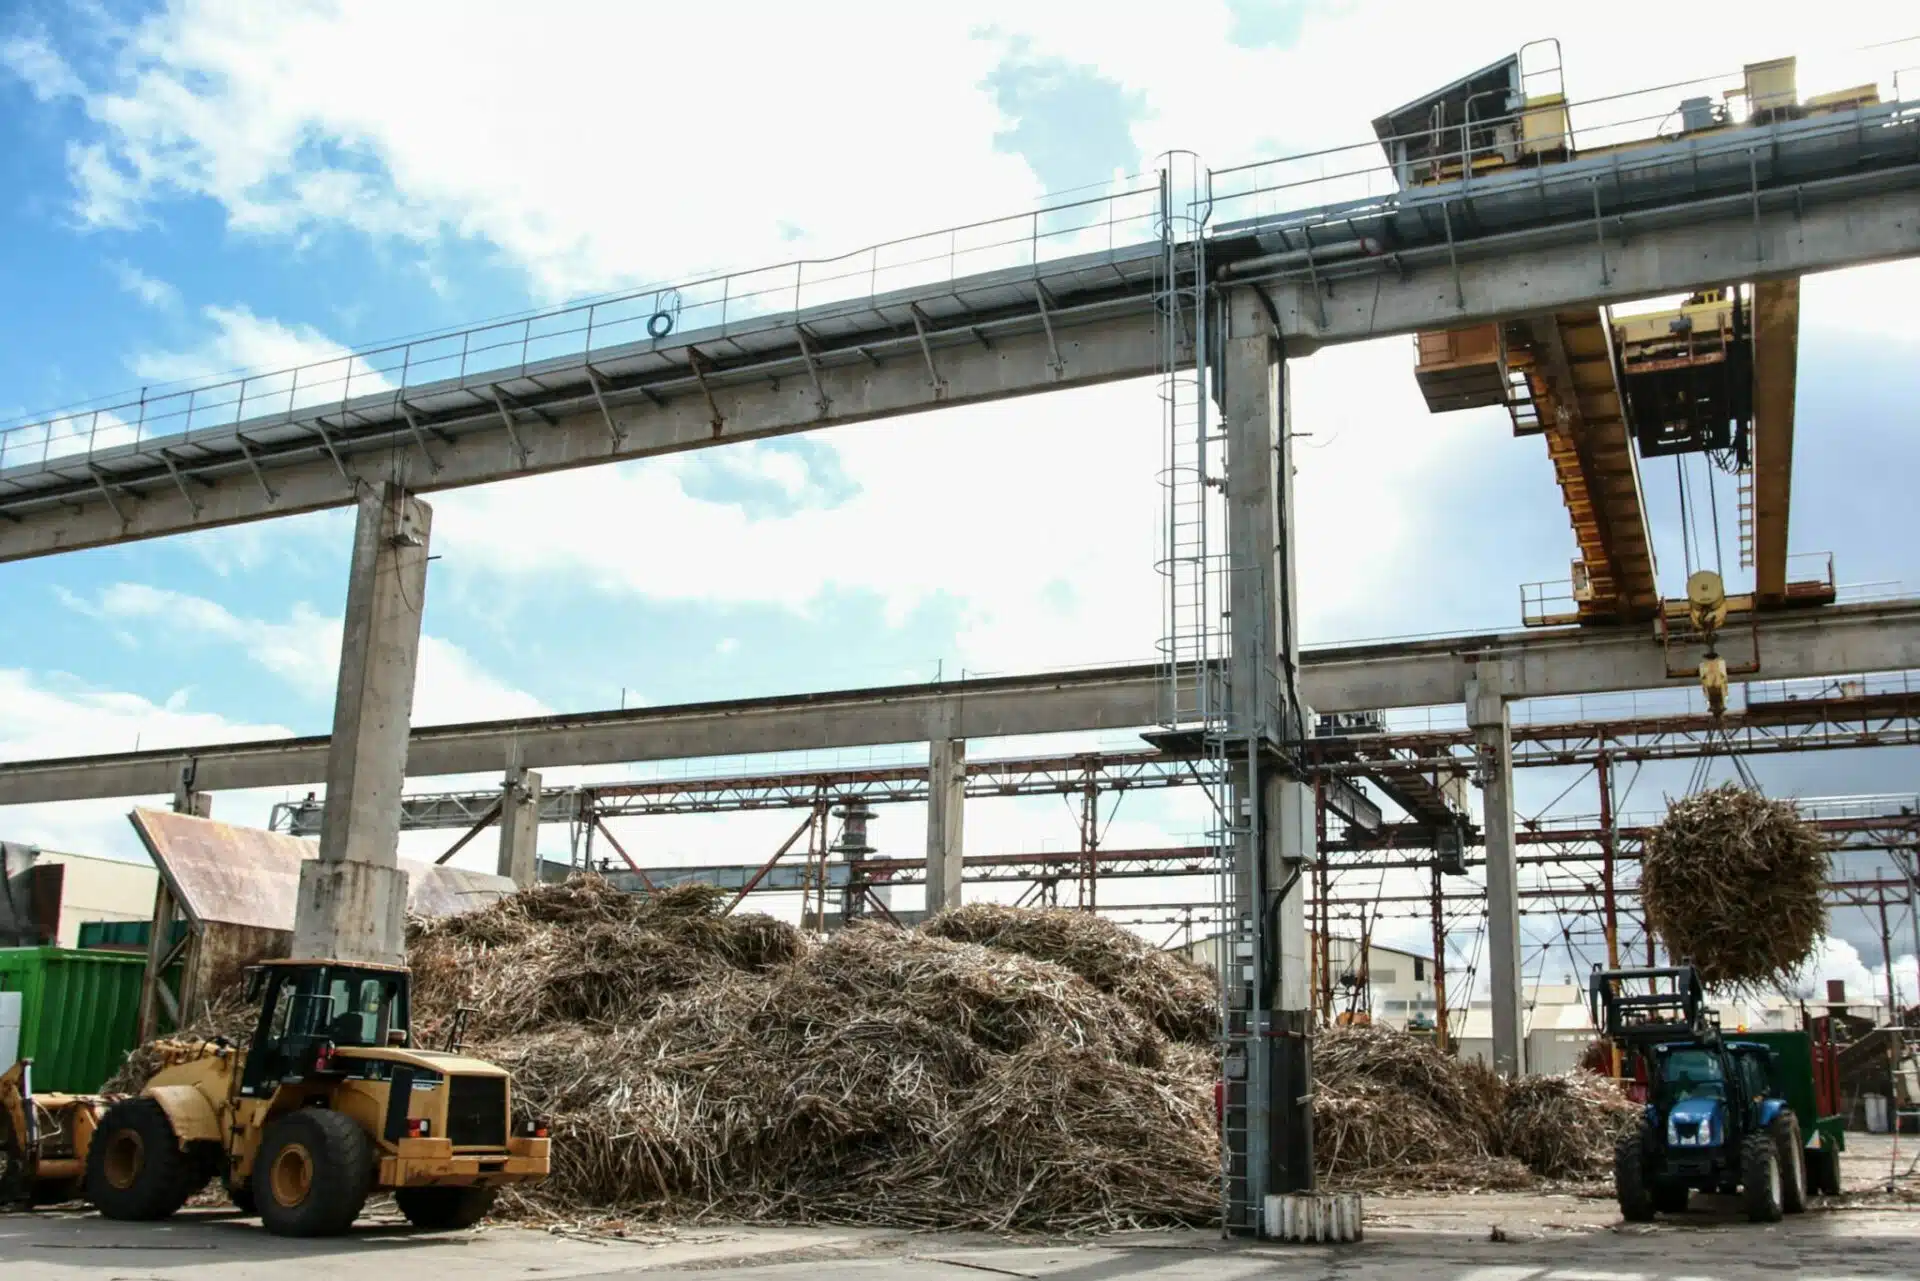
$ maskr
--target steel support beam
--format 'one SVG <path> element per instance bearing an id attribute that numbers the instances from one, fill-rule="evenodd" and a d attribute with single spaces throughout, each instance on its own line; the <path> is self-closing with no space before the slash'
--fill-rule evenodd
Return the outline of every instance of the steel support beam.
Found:
<path id="1" fill-rule="evenodd" d="M 498 771 L 514 748 L 546 768 L 929 741 L 934 734 L 986 738 L 1148 726 L 1158 718 L 1161 674 L 1152 664 L 1061 673 L 427 727 L 413 731 L 406 764 L 411 777 Z M 1643 628 L 1520 632 L 1303 650 L 1301 662 L 1303 701 L 1317 713 L 1460 704 L 1473 663 L 1499 657 L 1509 699 L 1694 687 L 1692 677 L 1669 679 L 1665 651 Z M 170 793 L 181 766 L 192 762 L 201 790 L 307 786 L 324 781 L 328 738 L 316 736 L 0 764 L 0 805 Z M 1756 626 L 1763 680 L 1792 679 L 1920 669 L 1920 600 L 1800 610 L 1764 618 Z M 1723 634 L 1722 649 L 1749 634 L 1738 626 Z"/>
<path id="2" fill-rule="evenodd" d="M 1235 924 L 1226 935 L 1233 950 L 1251 954 L 1229 957 L 1228 1045 L 1246 1055 L 1245 1091 L 1228 1088 L 1226 1131 L 1245 1134 L 1245 1184 L 1229 1179 L 1229 1201 L 1244 1193 L 1247 1204 L 1230 1207 L 1234 1224 L 1258 1217 L 1267 1196 L 1313 1189 L 1311 1021 L 1304 915 L 1306 867 L 1314 855 L 1315 798 L 1298 765 L 1308 731 L 1300 693 L 1291 451 L 1286 352 L 1266 310 L 1245 290 L 1227 310 L 1228 329 L 1220 349 L 1225 447 L 1230 649 L 1230 733 L 1234 815 L 1222 818 L 1234 835 Z"/>
<path id="3" fill-rule="evenodd" d="M 1760 281 L 1753 292 L 1753 389 L 1752 446 L 1755 596 L 1763 604 L 1777 605 L 1785 600 L 1797 373 L 1800 282 L 1796 279 Z"/>

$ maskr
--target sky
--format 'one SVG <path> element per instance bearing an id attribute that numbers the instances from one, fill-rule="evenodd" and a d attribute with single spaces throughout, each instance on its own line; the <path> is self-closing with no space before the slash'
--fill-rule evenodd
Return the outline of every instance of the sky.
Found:
<path id="1" fill-rule="evenodd" d="M 1842 30 L 1820 11 L 1659 11 L 1663 41 L 1647 43 L 1629 5 L 1562 14 L 1541 31 L 1538 6 L 1483 4 L 1470 24 L 1445 10 L 1343 0 L 1196 0 L 1180 8 L 993 0 L 960 6 L 586 3 L 21 2 L 0 13 L 0 273 L 15 304 L 0 312 L 0 426 L 103 397 L 322 360 L 382 341 L 709 272 L 842 253 L 880 240 L 1027 210 L 1058 193 L 1111 190 L 1183 147 L 1217 168 L 1366 140 L 1371 117 L 1534 39 L 1557 36 L 1566 89 L 1575 101 L 1731 72 L 1750 60 L 1799 53 L 1803 91 L 1842 87 L 1920 62 L 1920 44 L 1849 53 L 1920 28 L 1899 4 L 1850 4 Z M 438 494 L 416 724 L 731 697 L 1145 658 L 1157 635 L 1157 410 L 1151 385 L 1121 384 Z M 329 725 L 350 519 L 337 511 L 0 566 L 0 757 L 15 759 L 325 731 Z M 1308 643 L 1517 625 L 1519 583 L 1564 579 L 1575 549 L 1540 441 L 1513 438 L 1501 410 L 1427 414 L 1403 339 L 1329 350 L 1293 364 L 1303 634 Z M 1920 459 L 1909 407 L 1920 398 L 1919 271 L 1907 263 L 1808 279 L 1804 294 L 1792 548 L 1835 554 L 1839 581 L 1877 593 L 1920 584 L 1908 480 Z M 753 861 L 785 837 L 784 815 L 629 823 L 622 840 L 662 862 Z M 1804 796 L 1920 790 L 1912 750 L 1759 762 L 1769 789 Z M 56 848 L 132 853 L 124 800 L 0 811 L 0 834 Z M 970 806 L 969 853 L 1070 847 L 1074 817 L 1054 801 Z M 1172 844 L 1205 824 L 1197 795 L 1133 796 L 1116 813 L 1108 846 Z M 1665 587 L 1684 577 L 1672 478 L 1649 471 L 1646 483 Z M 1521 810 L 1593 811 L 1591 789 L 1549 769 L 1522 776 Z M 1823 965 L 1865 982 L 1879 961 L 1877 929 L 1844 920 Z M 895 806 L 874 825 L 885 853 L 922 850 L 924 816 Z M 221 817 L 263 823 L 277 792 L 219 796 Z M 1641 781 L 1635 804 L 1686 788 L 1686 769 Z M 1549 923 L 1528 922 L 1540 972 L 1558 966 Z M 1416 943 L 1425 926 L 1387 921 L 1382 934 Z M 446 837 L 414 833 L 406 852 L 432 853 Z M 547 828 L 542 849 L 564 855 L 565 831 Z M 550 781 L 630 774 L 551 771 Z M 911 744 L 867 757 L 914 759 Z M 486 840 L 461 860 L 489 864 Z"/>

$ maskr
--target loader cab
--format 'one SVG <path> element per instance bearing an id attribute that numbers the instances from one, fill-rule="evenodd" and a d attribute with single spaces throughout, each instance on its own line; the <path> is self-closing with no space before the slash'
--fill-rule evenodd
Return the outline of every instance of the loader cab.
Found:
<path id="1" fill-rule="evenodd" d="M 369 1048 L 410 1043 L 409 973 L 405 968 L 324 961 L 282 961 L 263 964 L 248 971 L 247 996 L 258 1003 L 258 1016 L 241 1080 L 241 1095 L 260 1097 L 270 1095 L 283 1083 L 328 1070 L 331 1051 L 340 1048 Z"/>

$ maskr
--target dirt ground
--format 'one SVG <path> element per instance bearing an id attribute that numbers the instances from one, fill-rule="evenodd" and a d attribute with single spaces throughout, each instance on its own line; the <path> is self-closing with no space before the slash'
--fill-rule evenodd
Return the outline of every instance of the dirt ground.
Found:
<path id="1" fill-rule="evenodd" d="M 8 1281 L 313 1281 L 318 1267 L 334 1275 L 430 1277 L 435 1281 L 612 1281 L 626 1277 L 783 1278 L 941 1278 L 953 1281 L 999 1276 L 1067 1281 L 1235 1281 L 1242 1277 L 1382 1278 L 1388 1281 L 1743 1281 L 1760 1273 L 1811 1278 L 1920 1278 L 1920 1173 L 1906 1175 L 1920 1141 L 1870 1136 L 1851 1136 L 1843 1171 L 1848 1193 L 1774 1226 L 1748 1224 L 1733 1198 L 1696 1196 L 1688 1214 L 1646 1225 L 1625 1225 L 1604 1190 L 1368 1197 L 1365 1241 L 1348 1247 L 1298 1247 L 1223 1241 L 1213 1232 L 1120 1233 L 1086 1240 L 1054 1241 L 861 1229 L 632 1226 L 619 1233 L 493 1225 L 457 1233 L 423 1233 L 406 1226 L 388 1206 L 376 1205 L 351 1236 L 305 1243 L 270 1237 L 253 1220 L 226 1209 L 192 1209 L 162 1224 L 113 1223 L 77 1209 L 0 1216 L 0 1274 Z"/>

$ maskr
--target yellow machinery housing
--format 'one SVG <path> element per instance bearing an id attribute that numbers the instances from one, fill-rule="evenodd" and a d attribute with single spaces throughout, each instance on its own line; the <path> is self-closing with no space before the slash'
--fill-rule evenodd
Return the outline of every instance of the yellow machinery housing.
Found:
<path id="1" fill-rule="evenodd" d="M 410 975 L 405 968 L 325 961 L 280 961 L 249 972 L 250 995 L 260 1003 L 250 1049 L 243 1051 L 224 1041 L 168 1043 L 168 1061 L 136 1097 L 113 1100 L 91 1096 L 33 1095 L 28 1063 L 0 1077 L 0 1117 L 7 1125 L 0 1193 L 29 1202 L 68 1199 L 78 1190 L 108 1217 L 135 1220 L 165 1219 L 216 1177 L 240 1209 L 259 1213 L 268 1230 L 293 1237 L 345 1232 L 373 1191 L 392 1191 L 400 1210 L 417 1226 L 441 1228 L 468 1226 L 486 1214 L 500 1185 L 542 1179 L 550 1169 L 545 1128 L 526 1122 L 514 1133 L 510 1079 L 503 1069 L 478 1059 L 410 1047 Z"/>

